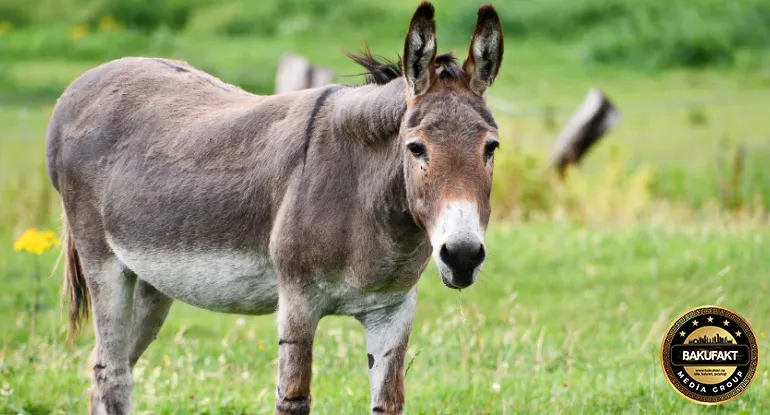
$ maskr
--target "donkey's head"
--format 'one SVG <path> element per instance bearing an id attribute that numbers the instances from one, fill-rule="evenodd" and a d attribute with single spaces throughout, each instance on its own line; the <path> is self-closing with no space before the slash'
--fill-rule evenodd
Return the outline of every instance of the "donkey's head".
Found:
<path id="1" fill-rule="evenodd" d="M 433 7 L 430 3 L 422 3 L 414 14 L 406 38 L 401 67 L 407 84 L 407 110 L 402 122 L 400 138 L 405 153 L 404 166 L 409 207 L 416 220 L 428 231 L 433 248 L 433 255 L 446 285 L 451 288 L 465 288 L 473 283 L 486 256 L 484 237 L 490 214 L 490 197 L 495 150 L 499 145 L 495 120 L 485 102 L 486 90 L 493 82 L 499 70 L 503 53 L 503 34 L 498 15 L 491 5 L 481 6 L 467 58 L 461 68 L 451 54 L 438 56 Z"/>

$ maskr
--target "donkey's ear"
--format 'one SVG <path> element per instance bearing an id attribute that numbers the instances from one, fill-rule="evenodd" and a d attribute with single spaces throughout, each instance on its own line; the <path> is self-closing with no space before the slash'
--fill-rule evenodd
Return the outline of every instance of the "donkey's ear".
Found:
<path id="1" fill-rule="evenodd" d="M 408 88 L 414 97 L 424 94 L 429 88 L 435 74 L 433 70 L 437 47 L 436 36 L 436 27 L 434 19 L 434 6 L 428 2 L 423 2 L 417 9 L 411 21 L 406 37 L 403 57 L 402 61 L 403 69 Z"/>
<path id="2" fill-rule="evenodd" d="M 487 89 L 494 81 L 499 71 L 503 55 L 503 32 L 498 14 L 492 5 L 485 5 L 479 8 L 477 21 L 468 56 L 463 65 L 464 70 L 468 77 L 471 89 L 480 96 L 484 96 Z"/>

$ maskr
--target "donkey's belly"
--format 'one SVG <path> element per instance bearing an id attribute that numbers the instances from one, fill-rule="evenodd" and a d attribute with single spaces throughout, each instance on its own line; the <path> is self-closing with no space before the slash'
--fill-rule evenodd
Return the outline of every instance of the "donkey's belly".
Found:
<path id="1" fill-rule="evenodd" d="M 118 258 L 122 262 L 141 279 L 147 282 L 166 295 L 194 306 L 218 312 L 246 314 L 269 314 L 276 310 L 278 300 L 276 274 L 268 258 L 260 258 L 243 253 L 229 252 L 166 252 L 158 250 L 144 250 L 128 249 L 112 243 L 112 247 Z"/>

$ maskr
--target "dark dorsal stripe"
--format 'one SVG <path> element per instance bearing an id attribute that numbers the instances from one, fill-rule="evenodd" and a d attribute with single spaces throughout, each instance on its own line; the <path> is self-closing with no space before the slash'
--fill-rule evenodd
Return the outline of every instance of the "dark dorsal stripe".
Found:
<path id="1" fill-rule="evenodd" d="M 335 85 L 328 87 L 320 94 L 315 103 L 309 118 L 305 133 L 305 137 L 303 145 L 303 170 L 304 172 L 304 167 L 307 161 L 307 156 L 309 148 L 309 144 L 315 131 L 316 120 L 318 113 L 330 95 L 339 90 L 346 87 L 345 85 Z"/>
<path id="2" fill-rule="evenodd" d="M 152 58 L 152 61 L 153 60 L 171 68 L 178 72 L 189 72 L 189 70 L 188 69 L 169 61 L 165 59 L 157 58 Z"/>

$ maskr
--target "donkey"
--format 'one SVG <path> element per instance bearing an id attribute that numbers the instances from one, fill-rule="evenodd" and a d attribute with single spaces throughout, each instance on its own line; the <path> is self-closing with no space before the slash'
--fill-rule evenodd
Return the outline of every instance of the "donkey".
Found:
<path id="1" fill-rule="evenodd" d="M 353 315 L 365 328 L 373 414 L 401 414 L 404 402 L 404 359 L 417 302 L 416 283 L 433 255 L 445 285 L 457 290 L 472 285 L 485 258 L 484 234 L 489 220 L 494 150 L 498 147 L 497 125 L 485 102 L 486 91 L 498 74 L 503 54 L 503 32 L 493 6 L 481 6 L 467 58 L 460 67 L 452 55 L 437 55 L 433 5 L 422 2 L 410 21 L 400 66 L 379 61 L 369 53 L 352 57 L 369 71 L 368 82 L 361 86 L 337 85 L 271 96 L 255 96 L 183 63 L 163 59 L 123 58 L 92 69 L 73 82 L 58 100 L 47 132 L 47 165 L 50 179 L 62 198 L 64 210 L 65 296 L 69 298 L 70 332 L 76 335 L 92 307 L 96 334 L 90 407 L 91 414 L 129 414 L 133 383 L 131 370 L 160 330 L 174 299 L 211 311 L 257 315 L 277 312 L 279 359 L 275 414 L 309 414 L 311 403 L 312 346 L 318 321 L 325 315 Z"/>

